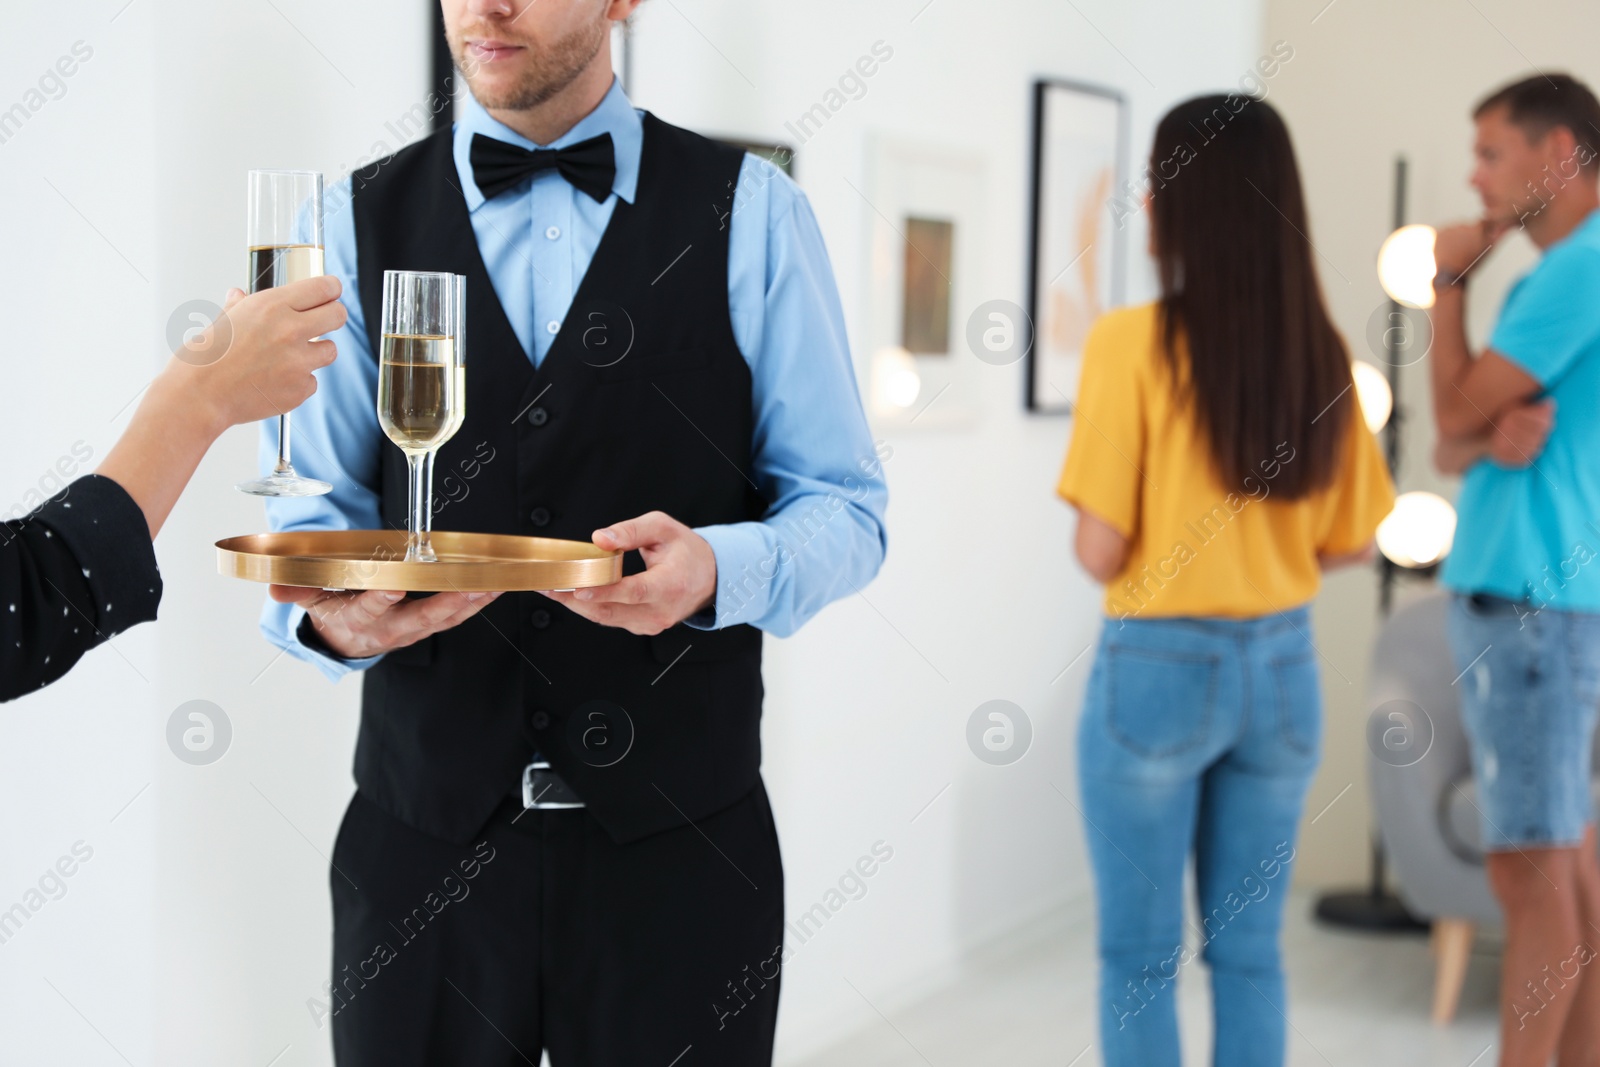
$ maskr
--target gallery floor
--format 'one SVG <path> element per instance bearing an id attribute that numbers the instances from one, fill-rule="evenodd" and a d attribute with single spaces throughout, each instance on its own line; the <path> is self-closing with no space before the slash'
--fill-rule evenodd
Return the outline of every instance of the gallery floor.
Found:
<path id="1" fill-rule="evenodd" d="M 1497 945 L 1482 938 L 1471 962 L 1457 1020 L 1447 1027 L 1434 1027 L 1428 1020 L 1433 967 L 1425 936 L 1379 938 L 1334 932 L 1311 922 L 1311 898 L 1300 894 L 1291 900 L 1284 941 L 1292 999 L 1289 1063 L 1294 1067 L 1491 1067 L 1495 1060 L 1495 987 L 1498 980 Z M 938 1067 L 1001 1063 L 1009 1067 L 1089 1067 L 1101 1061 L 1094 1047 L 1093 927 L 1086 918 L 1062 919 L 1051 929 L 975 960 L 961 983 L 917 1005 L 894 1012 L 824 1054 L 799 1062 L 779 1055 L 779 1062 L 795 1067 Z M 1208 994 L 1204 969 L 1198 963 L 1181 978 L 1179 999 L 1187 1064 L 1209 1063 Z"/>

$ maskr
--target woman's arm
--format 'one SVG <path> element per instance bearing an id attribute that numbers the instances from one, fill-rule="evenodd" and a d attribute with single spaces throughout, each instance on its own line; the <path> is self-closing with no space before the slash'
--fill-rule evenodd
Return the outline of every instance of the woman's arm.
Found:
<path id="1" fill-rule="evenodd" d="M 64 675 L 88 650 L 132 626 L 154 619 L 163 587 L 151 543 L 210 444 L 230 425 L 261 419 L 298 405 L 316 389 L 312 371 L 335 358 L 332 343 L 310 339 L 337 328 L 345 319 L 336 278 L 316 278 L 248 297 L 236 291 L 227 298 L 226 314 L 176 356 L 151 385 L 127 429 L 95 473 L 76 479 L 57 497 L 23 518 L 0 524 L 0 701 L 34 692 Z"/>
<path id="2" fill-rule="evenodd" d="M 1113 526 L 1091 513 L 1079 508 L 1075 539 L 1075 552 L 1082 566 L 1098 583 L 1107 584 L 1119 573 L 1128 556 L 1129 541 Z"/>

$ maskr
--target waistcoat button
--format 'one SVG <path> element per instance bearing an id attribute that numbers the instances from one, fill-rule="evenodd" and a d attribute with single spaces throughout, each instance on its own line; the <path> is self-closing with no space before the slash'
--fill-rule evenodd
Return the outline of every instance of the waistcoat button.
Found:
<path id="1" fill-rule="evenodd" d="M 534 426 L 542 426 L 548 421 L 549 415 L 545 408 L 535 406 L 529 410 L 527 417 L 529 422 Z"/>
<path id="2" fill-rule="evenodd" d="M 531 723 L 534 729 L 538 730 L 542 730 L 547 728 L 549 724 L 549 715 L 543 711 L 536 711 L 531 718 Z"/>
<path id="3" fill-rule="evenodd" d="M 530 617 L 530 621 L 533 626 L 541 629 L 547 627 L 550 621 L 550 613 L 546 610 L 541 608 L 533 611 Z"/>
<path id="4" fill-rule="evenodd" d="M 547 508 L 541 506 L 533 508 L 530 514 L 530 520 L 535 526 L 544 527 L 550 522 L 551 514 Z"/>

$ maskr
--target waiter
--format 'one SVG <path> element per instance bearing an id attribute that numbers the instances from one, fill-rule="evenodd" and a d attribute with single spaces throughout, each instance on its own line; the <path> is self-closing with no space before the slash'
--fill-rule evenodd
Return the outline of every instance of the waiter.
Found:
<path id="1" fill-rule="evenodd" d="M 404 527 L 407 489 L 404 456 L 380 432 L 374 405 L 383 270 L 448 271 L 467 275 L 469 358 L 466 422 L 437 457 L 435 520 L 440 529 L 587 540 L 626 553 L 619 583 L 574 593 L 506 592 L 461 625 L 439 630 L 394 593 L 274 589 L 262 621 L 269 638 L 333 677 L 364 669 L 354 795 L 332 851 L 333 983 L 311 1011 L 331 1020 L 337 1061 L 350 1065 L 537 1063 L 545 1050 L 556 1067 L 770 1064 L 782 954 L 783 874 L 771 809 L 759 774 L 762 631 L 783 635 L 873 578 L 884 557 L 886 486 L 860 403 L 837 294 L 819 230 L 805 197 L 773 166 L 634 110 L 612 77 L 608 34 L 641 0 L 442 0 L 450 47 L 472 93 L 459 123 L 354 176 L 351 205 L 328 220 L 328 271 L 343 279 L 349 320 L 317 396 L 295 414 L 305 472 L 335 485 L 327 497 L 270 502 L 275 529 Z"/>

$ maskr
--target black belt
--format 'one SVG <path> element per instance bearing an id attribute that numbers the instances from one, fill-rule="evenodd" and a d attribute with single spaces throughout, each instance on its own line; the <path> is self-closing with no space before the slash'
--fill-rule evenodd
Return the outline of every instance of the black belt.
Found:
<path id="1" fill-rule="evenodd" d="M 1473 608 L 1486 613 L 1522 614 L 1525 610 L 1533 607 L 1531 600 L 1527 597 L 1516 599 L 1493 593 L 1473 592 L 1466 595 Z"/>

